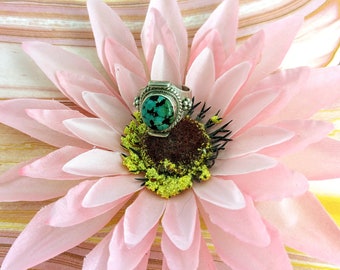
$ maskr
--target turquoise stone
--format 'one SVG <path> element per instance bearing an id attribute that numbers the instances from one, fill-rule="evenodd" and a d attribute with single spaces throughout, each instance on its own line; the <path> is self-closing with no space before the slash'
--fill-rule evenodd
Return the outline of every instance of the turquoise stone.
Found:
<path id="1" fill-rule="evenodd" d="M 162 95 L 151 95 L 146 98 L 143 102 L 141 108 L 141 114 L 143 121 L 150 129 L 158 131 L 163 131 L 167 129 L 174 123 L 175 119 L 175 113 L 174 108 L 170 100 L 166 97 Z"/>

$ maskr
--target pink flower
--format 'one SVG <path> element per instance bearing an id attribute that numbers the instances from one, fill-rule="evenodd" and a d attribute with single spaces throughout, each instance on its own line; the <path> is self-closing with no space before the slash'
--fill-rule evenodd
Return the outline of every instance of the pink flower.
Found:
<path id="1" fill-rule="evenodd" d="M 82 109 L 74 110 L 54 100 L 19 99 L 0 102 L 1 122 L 59 148 L 45 157 L 18 166 L 1 176 L 1 201 L 34 201 L 62 197 L 39 211 L 16 240 L 5 258 L 1 269 L 27 269 L 81 243 L 103 227 L 128 202 L 124 215 L 112 231 L 85 258 L 83 269 L 146 269 L 150 252 L 159 224 L 163 227 L 162 237 L 163 269 L 216 269 L 212 257 L 201 235 L 201 215 L 208 228 L 219 257 L 233 269 L 292 269 L 284 245 L 289 246 L 331 263 L 340 265 L 340 231 L 308 189 L 308 180 L 319 180 L 340 177 L 339 157 L 340 143 L 326 136 L 334 127 L 328 123 L 311 119 L 314 113 L 333 104 L 340 98 L 340 67 L 312 69 L 306 67 L 283 70 L 277 70 L 304 19 L 297 15 L 275 22 L 252 36 L 241 47 L 235 48 L 238 1 L 223 1 L 196 34 L 189 53 L 186 33 L 176 1 L 151 1 L 142 32 L 142 41 L 146 69 L 131 33 L 115 13 L 101 1 L 88 0 L 88 8 L 99 58 L 108 74 L 108 78 L 98 72 L 88 61 L 52 45 L 38 42 L 24 43 L 24 49 L 62 92 Z M 132 118 L 134 99 L 150 80 L 169 81 L 177 85 L 184 84 L 192 90 L 197 106 L 172 131 L 184 139 L 173 142 L 167 137 L 156 143 L 159 138 L 147 135 L 139 115 Z M 191 144 L 195 140 L 204 140 L 200 146 L 192 149 Z M 173 147 L 174 161 L 168 158 L 169 146 Z M 186 153 L 191 155 L 189 161 L 183 157 Z M 163 154 L 160 162 L 154 157 Z M 171 180 L 171 188 L 164 183 Z"/>

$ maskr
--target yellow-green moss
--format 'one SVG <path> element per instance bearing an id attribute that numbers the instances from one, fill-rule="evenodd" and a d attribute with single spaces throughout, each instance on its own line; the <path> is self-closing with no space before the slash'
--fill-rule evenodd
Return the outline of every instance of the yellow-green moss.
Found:
<path id="1" fill-rule="evenodd" d="M 222 117 L 221 119 L 218 115 L 215 115 L 213 116 L 209 119 L 213 122 L 211 123 L 217 124 L 221 122 L 222 121 Z"/>
<path id="2" fill-rule="evenodd" d="M 207 164 L 209 159 L 212 155 L 212 148 L 209 137 L 205 132 L 203 125 L 199 125 L 203 136 L 206 136 L 206 142 L 201 149 L 197 149 L 199 156 L 188 164 L 184 164 L 172 162 L 168 159 L 164 159 L 156 163 L 149 157 L 143 146 L 143 138 L 148 135 L 146 126 L 141 119 L 140 113 L 136 112 L 133 119 L 125 129 L 121 140 L 123 147 L 127 149 L 129 154 L 123 156 L 123 163 L 131 173 L 138 174 L 142 174 L 145 187 L 162 197 L 167 198 L 177 195 L 183 191 L 192 187 L 194 181 L 207 181 L 210 177 L 210 173 Z M 212 121 L 216 122 L 220 120 L 214 118 Z"/>

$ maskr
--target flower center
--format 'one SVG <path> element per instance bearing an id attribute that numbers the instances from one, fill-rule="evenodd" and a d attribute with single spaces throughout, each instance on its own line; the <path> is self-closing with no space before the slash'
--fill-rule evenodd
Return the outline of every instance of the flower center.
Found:
<path id="1" fill-rule="evenodd" d="M 124 130 L 124 134 L 121 139 L 123 147 L 128 151 L 128 155 L 123 155 L 123 163 L 131 173 L 142 175 L 136 179 L 142 181 L 142 185 L 162 197 L 167 198 L 177 195 L 183 191 L 192 187 L 194 181 L 198 182 L 209 180 L 210 176 L 209 168 L 213 165 L 219 151 L 224 149 L 225 144 L 231 140 L 227 137 L 232 133 L 226 128 L 229 123 L 218 128 L 213 129 L 221 120 L 217 114 L 212 117 L 204 124 L 202 121 L 208 109 L 204 106 L 194 120 L 191 116 L 194 110 L 198 105 L 197 103 L 188 114 L 171 129 L 167 137 L 159 137 L 150 135 L 148 131 L 149 127 L 143 118 L 140 112 L 134 112 L 134 118 Z"/>
<path id="2" fill-rule="evenodd" d="M 151 159 L 154 164 L 158 164 L 164 160 L 168 160 L 173 163 L 179 165 L 181 164 L 188 165 L 194 160 L 198 159 L 204 150 L 209 147 L 210 140 L 201 124 L 185 116 L 171 131 L 167 137 L 158 137 L 147 135 L 144 137 L 142 143 L 146 154 Z"/>

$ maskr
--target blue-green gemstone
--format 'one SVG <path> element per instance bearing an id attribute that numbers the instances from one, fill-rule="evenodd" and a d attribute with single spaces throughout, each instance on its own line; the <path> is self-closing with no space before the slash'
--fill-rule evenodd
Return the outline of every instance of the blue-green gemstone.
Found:
<path id="1" fill-rule="evenodd" d="M 171 102 L 167 97 L 160 95 L 153 95 L 148 97 L 143 101 L 141 109 L 141 113 L 143 121 L 147 126 L 153 130 L 160 131 L 160 132 L 168 129 L 175 120 L 175 113 L 174 108 Z"/>

